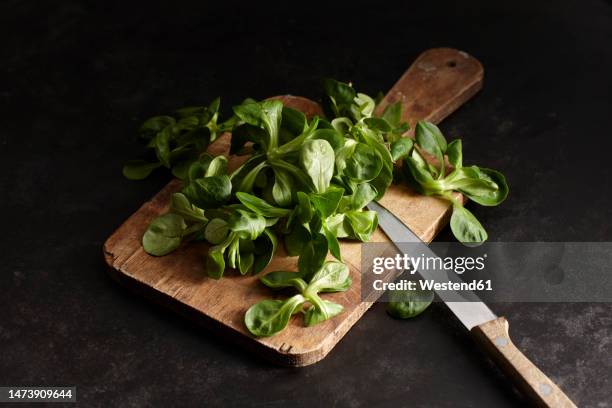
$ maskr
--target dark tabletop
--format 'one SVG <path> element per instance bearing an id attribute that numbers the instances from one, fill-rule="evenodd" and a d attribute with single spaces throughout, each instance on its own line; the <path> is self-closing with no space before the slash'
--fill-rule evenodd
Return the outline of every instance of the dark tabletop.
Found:
<path id="1" fill-rule="evenodd" d="M 355 2 L 345 5 L 331 1 L 320 5 L 219 0 L 206 5 L 206 1 L 151 3 L 6 1 L 0 6 L 1 36 L 0 183 L 3 232 L 0 236 L 0 385 L 77 385 L 79 400 L 85 406 L 199 405 L 256 406 L 512 406 L 521 404 L 504 379 L 488 365 L 466 332 L 443 305 L 437 304 L 415 320 L 399 321 L 387 317 L 381 304 L 373 307 L 322 362 L 303 369 L 273 367 L 118 286 L 108 277 L 101 250 L 105 237 L 171 178 L 160 173 L 143 182 L 130 182 L 121 175 L 121 164 L 141 152 L 134 136 L 139 123 L 147 117 L 185 105 L 205 103 L 222 94 L 225 109 L 248 95 L 257 98 L 286 93 L 318 98 L 318 79 L 329 76 L 353 82 L 357 88 L 371 94 L 388 89 L 421 51 L 446 45 L 464 50 L 482 61 L 486 74 L 484 90 L 441 125 L 447 136 L 464 138 L 464 155 L 472 162 L 504 171 L 512 188 L 508 201 L 496 208 L 471 207 L 495 241 L 612 241 L 612 174 L 609 124 L 612 112 L 612 4 L 610 0 L 475 2 Z M 512 336 L 520 348 L 580 406 L 605 407 L 612 405 L 612 306 L 608 304 L 511 304 L 492 304 L 494 311 L 509 318 Z M 438 240 L 453 240 L 447 229 Z"/>

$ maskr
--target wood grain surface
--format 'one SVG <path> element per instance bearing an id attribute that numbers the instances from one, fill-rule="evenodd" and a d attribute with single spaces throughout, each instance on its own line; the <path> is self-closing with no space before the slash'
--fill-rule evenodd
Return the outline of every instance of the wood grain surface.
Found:
<path id="1" fill-rule="evenodd" d="M 228 271 L 222 280 L 208 279 L 205 270 L 206 244 L 189 244 L 164 257 L 153 257 L 142 251 L 141 238 L 151 220 L 167 210 L 170 195 L 180 189 L 180 180 L 174 180 L 146 203 L 110 236 L 104 246 L 104 253 L 111 275 L 120 282 L 207 327 L 219 334 L 255 352 L 260 356 L 275 363 L 292 366 L 305 366 L 316 362 L 325 357 L 372 304 L 362 301 L 360 264 L 362 243 L 346 241 L 341 243 L 341 253 L 351 272 L 354 285 L 346 292 L 325 295 L 327 299 L 344 305 L 344 313 L 313 327 L 304 327 L 302 319 L 294 318 L 283 332 L 268 338 L 256 338 L 249 334 L 243 323 L 244 312 L 253 304 L 265 298 L 286 297 L 286 294 L 276 294 L 258 282 L 258 276 L 244 276 Z M 459 107 L 482 87 L 483 69 L 478 61 L 464 52 L 445 48 L 429 50 L 420 55 L 386 95 L 379 109 L 398 100 L 404 103 L 404 119 L 412 125 L 422 119 L 439 122 Z M 393 185 L 380 202 L 405 222 L 423 241 L 430 242 L 447 222 L 450 214 L 447 202 L 436 198 L 420 196 L 405 186 Z M 278 97 L 288 106 L 301 110 L 309 116 L 321 113 L 319 105 L 307 99 L 293 96 Z M 282 247 L 263 273 L 274 270 L 296 270 L 297 258 L 285 256 Z M 228 154 L 230 135 L 225 134 L 208 149 L 215 154 Z M 379 228 L 372 236 L 373 242 L 388 242 L 387 238 Z M 230 168 L 236 168 L 244 158 L 230 157 Z"/>

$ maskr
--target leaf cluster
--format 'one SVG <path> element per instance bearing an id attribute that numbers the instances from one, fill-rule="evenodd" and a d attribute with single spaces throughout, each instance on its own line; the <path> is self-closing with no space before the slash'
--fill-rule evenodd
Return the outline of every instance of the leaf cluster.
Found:
<path id="1" fill-rule="evenodd" d="M 495 206 L 500 204 L 507 196 L 509 190 L 504 176 L 496 170 L 474 166 L 463 166 L 462 143 L 459 138 L 448 143 L 439 128 L 433 123 L 422 121 L 417 124 L 415 131 L 415 142 L 409 139 L 403 139 L 393 142 L 390 147 L 394 160 L 403 159 L 403 175 L 411 181 L 422 194 L 441 197 L 452 202 L 453 208 L 450 224 L 453 234 L 459 241 L 467 244 L 484 242 L 488 237 L 485 229 L 472 213 L 464 207 L 462 202 L 455 197 L 452 192 L 460 192 L 476 203 L 485 206 Z M 436 159 L 434 164 L 427 161 L 424 153 Z"/>
<path id="2" fill-rule="evenodd" d="M 409 126 L 402 121 L 401 103 L 388 104 L 380 117 L 374 116 L 376 101 L 367 95 L 355 91 L 351 85 L 329 79 L 324 81 L 326 118 L 315 117 L 308 121 L 303 113 L 285 106 L 278 100 L 255 101 L 249 98 L 233 108 L 233 116 L 219 123 L 219 98 L 206 107 L 191 107 L 178 110 L 175 116 L 160 116 L 148 119 L 139 132 L 153 158 L 126 164 L 123 174 L 132 179 L 144 179 L 157 167 L 167 167 L 184 182 L 181 191 L 173 195 L 168 212 L 152 220 L 142 239 L 143 249 L 151 255 L 162 256 L 174 251 L 184 242 L 200 241 L 209 243 L 204 268 L 211 278 L 220 279 L 228 268 L 243 274 L 259 273 L 270 263 L 279 245 L 283 245 L 290 256 L 298 256 L 298 272 L 279 271 L 267 274 L 260 281 L 272 289 L 291 287 L 298 290 L 297 294 L 285 300 L 265 300 L 251 307 L 245 316 L 245 325 L 255 336 L 269 336 L 283 329 L 293 314 L 303 312 L 306 325 L 312 325 L 330 318 L 342 311 L 342 306 L 321 299 L 319 293 L 346 290 L 350 284 L 348 269 L 343 263 L 339 239 L 368 241 L 378 224 L 376 212 L 365 210 L 367 204 L 382 197 L 394 179 L 394 162 L 404 162 L 399 175 L 409 178 L 423 194 L 440 196 L 453 202 L 452 231 L 461 242 L 482 242 L 487 235 L 478 220 L 451 194 L 457 190 L 482 205 L 497 205 L 506 197 L 508 190 L 504 177 L 494 170 L 463 166 L 460 139 L 448 143 L 435 124 L 418 122 L 415 141 L 403 136 Z M 228 159 L 224 156 L 212 156 L 206 152 L 207 146 L 226 130 L 232 133 L 230 154 L 248 156 L 243 164 L 232 172 L 228 172 Z M 326 262 L 329 253 L 338 260 Z M 432 165 L 425 157 L 431 156 L 436 160 Z"/>
<path id="3" fill-rule="evenodd" d="M 219 114 L 220 98 L 216 98 L 207 106 L 197 106 L 181 108 L 176 111 L 174 116 L 164 115 L 150 118 L 143 123 L 139 130 L 139 136 L 146 146 L 146 152 L 145 157 L 127 162 L 123 168 L 123 173 L 126 178 L 134 180 L 140 180 L 149 176 L 154 169 L 162 167 L 172 170 L 173 175 L 178 178 L 183 179 L 188 168 L 207 148 L 209 144 L 215 140 L 219 134 L 231 128 L 234 118 L 222 123 L 217 123 Z"/>
<path id="4" fill-rule="evenodd" d="M 273 271 L 259 279 L 263 284 L 274 290 L 293 288 L 299 292 L 286 300 L 274 299 L 267 299 L 252 305 L 247 311 L 244 318 L 245 324 L 249 331 L 255 336 L 262 337 L 270 336 L 283 330 L 288 324 L 292 316 L 299 313 L 304 314 L 304 322 L 306 326 L 312 326 L 335 316 L 342 312 L 344 306 L 321 298 L 319 294 L 324 293 L 347 291 L 351 284 L 351 280 L 348 268 L 345 264 L 335 261 L 330 261 L 323 264 L 314 274 L 301 269 L 297 272 L 289 271 Z"/>

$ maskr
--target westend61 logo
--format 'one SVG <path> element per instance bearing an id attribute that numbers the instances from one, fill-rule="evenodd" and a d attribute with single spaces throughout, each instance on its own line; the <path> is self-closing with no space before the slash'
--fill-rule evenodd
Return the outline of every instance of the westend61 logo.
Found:
<path id="1" fill-rule="evenodd" d="M 480 271 L 485 268 L 485 262 L 487 254 L 477 257 L 468 256 L 464 257 L 428 257 L 423 254 L 417 257 L 410 256 L 406 254 L 398 254 L 393 257 L 375 257 L 373 260 L 373 266 L 372 273 L 380 275 L 386 271 L 397 270 L 406 270 L 413 274 L 417 271 L 438 270 L 453 271 L 458 274 L 462 274 L 467 271 L 471 271 L 475 270 Z"/>

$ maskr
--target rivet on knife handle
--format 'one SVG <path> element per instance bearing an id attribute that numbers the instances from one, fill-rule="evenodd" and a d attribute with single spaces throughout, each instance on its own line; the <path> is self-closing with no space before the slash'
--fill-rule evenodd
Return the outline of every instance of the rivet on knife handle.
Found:
<path id="1" fill-rule="evenodd" d="M 541 407 L 577 407 L 574 403 L 567 397 L 559 387 L 555 384 L 524 355 L 510 340 L 507 320 L 503 317 L 498 318 L 474 327 L 471 331 L 484 350 L 515 383 L 526 396 L 530 398 L 535 405 Z"/>

